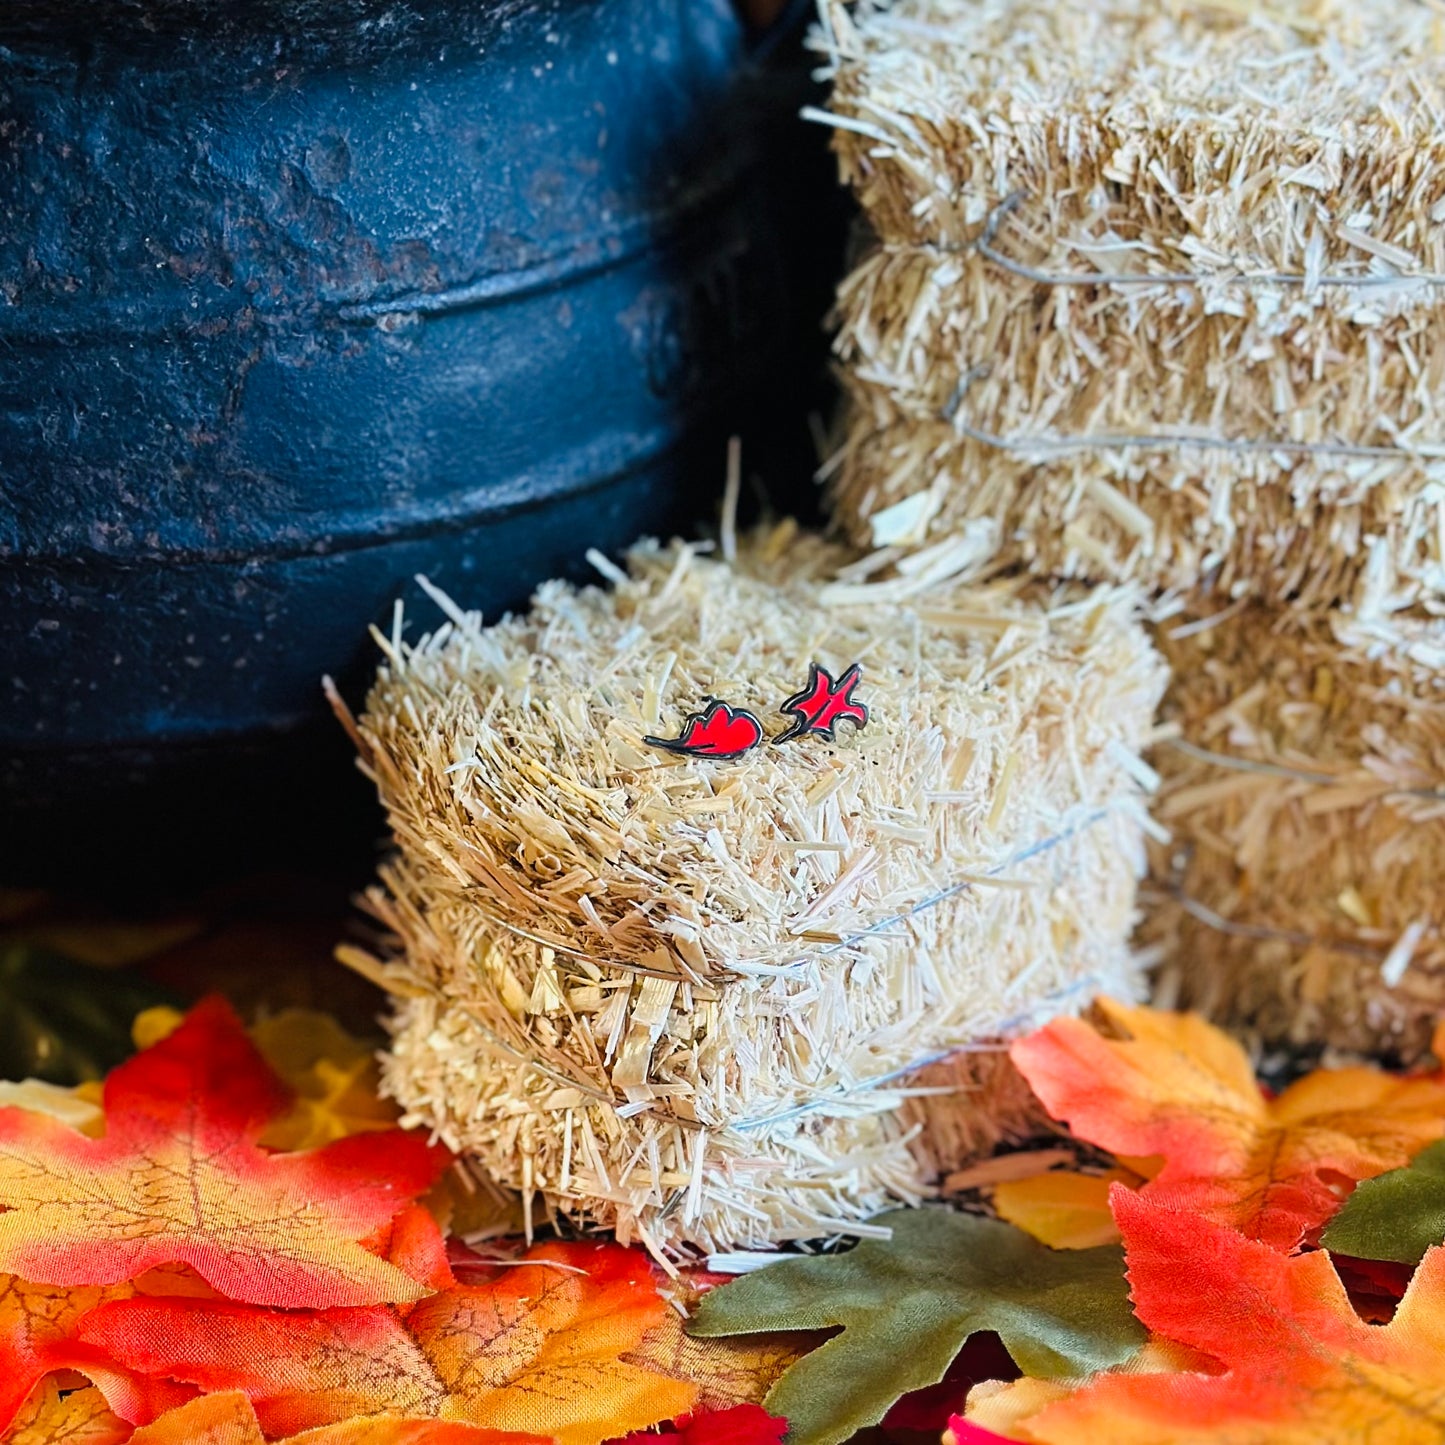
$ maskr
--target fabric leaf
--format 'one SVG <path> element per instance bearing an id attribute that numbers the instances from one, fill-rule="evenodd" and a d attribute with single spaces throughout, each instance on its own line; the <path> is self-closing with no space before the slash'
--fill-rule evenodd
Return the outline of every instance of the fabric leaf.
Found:
<path id="1" fill-rule="evenodd" d="M 1135 1186 L 1143 1182 L 1138 1175 L 1126 1169 L 1112 1169 L 1100 1174 L 1087 1174 L 1074 1170 L 1056 1170 L 998 1184 L 993 1190 L 992 1201 L 998 1216 L 1054 1249 L 1085 1249 L 1118 1242 L 1119 1234 L 1109 1206 L 1110 1185 L 1117 1182 Z"/>
<path id="2" fill-rule="evenodd" d="M 379 1095 L 379 1065 L 373 1048 L 350 1036 L 332 1016 L 307 1009 L 289 1008 L 257 1021 L 250 1034 L 260 1053 L 295 1093 L 295 1103 L 290 1113 L 275 1121 L 261 1138 L 263 1146 L 291 1150 L 316 1148 L 349 1135 L 395 1128 L 400 1112 L 395 1104 Z"/>
<path id="3" fill-rule="evenodd" d="M 788 1430 L 788 1421 L 772 1416 L 757 1404 L 742 1404 L 722 1410 L 702 1410 L 681 1417 L 659 1432 L 634 1432 L 615 1445 L 780 1445 Z"/>
<path id="4" fill-rule="evenodd" d="M 247 1396 L 238 1390 L 203 1396 L 175 1410 L 128 1438 L 135 1445 L 264 1445 L 265 1440 L 259 1420 Z M 442 1422 L 378 1416 L 351 1421 L 289 1437 L 279 1445 L 551 1445 L 544 1437 L 510 1434 Z M 110 1445 L 109 1441 L 97 1441 L 94 1445 Z"/>
<path id="5" fill-rule="evenodd" d="M 43 1381 L 31 1395 L 3 1437 L 6 1445 L 123 1445 L 132 1438 L 133 1426 L 112 1413 L 101 1392 L 92 1386 L 62 1393 L 53 1377 Z"/>
<path id="6" fill-rule="evenodd" d="M 490 1283 L 452 1286 L 400 1312 L 384 1308 L 278 1312 L 219 1302 L 135 1299 L 101 1307 L 80 1328 L 83 1338 L 138 1372 L 192 1381 L 206 1391 L 243 1390 L 251 1399 L 267 1435 L 281 1435 L 375 1413 L 444 1420 L 553 1437 L 562 1445 L 585 1445 L 678 1416 L 694 1404 L 698 1388 L 624 1360 L 668 1308 L 657 1292 L 647 1257 L 619 1246 L 554 1242 L 535 1247 Z"/>
<path id="7" fill-rule="evenodd" d="M 200 1004 L 174 1033 L 113 1071 L 104 1085 L 105 1134 L 92 1140 L 50 1118 L 12 1107 L 0 1111 L 0 1267 L 28 1279 L 58 1284 L 117 1283 L 163 1263 L 185 1263 L 232 1299 L 297 1308 L 417 1299 L 426 1289 L 357 1243 L 433 1183 L 450 1156 L 415 1134 L 394 1131 L 347 1138 L 312 1153 L 271 1155 L 256 1146 L 258 1134 L 290 1103 L 287 1091 L 260 1059 L 228 1004 L 216 998 Z"/>
<path id="8" fill-rule="evenodd" d="M 59 1370 L 78 1370 L 99 1386 L 110 1408 L 131 1422 L 147 1420 L 184 1398 L 188 1391 L 161 1381 L 139 1380 L 114 1365 L 106 1354 L 78 1341 L 75 1331 L 80 1320 L 102 1303 L 131 1295 L 131 1287 L 66 1287 L 31 1284 L 12 1276 L 0 1276 L 0 1376 L 0 1433 L 12 1421 L 44 1378 Z"/>
<path id="9" fill-rule="evenodd" d="M 875 1220 L 893 1230 L 890 1240 L 866 1239 L 847 1253 L 784 1259 L 711 1292 L 701 1303 L 688 1329 L 701 1336 L 841 1327 L 842 1332 L 792 1366 L 767 1395 L 765 1407 L 790 1421 L 790 1445 L 832 1445 L 879 1421 L 902 1393 L 940 1382 L 968 1337 L 979 1331 L 996 1331 L 1021 1369 L 1035 1375 L 1075 1375 L 1115 1364 L 1137 1350 L 1144 1337 L 1129 1309 L 1120 1253 L 1116 1248 L 1053 1252 L 1007 1224 L 941 1209 L 904 1209 Z"/>
<path id="10" fill-rule="evenodd" d="M 373 1416 L 324 1427 L 288 1437 L 277 1445 L 552 1445 L 550 1438 L 497 1431 L 453 1422 Z"/>
<path id="11" fill-rule="evenodd" d="M 1282 1250 L 1291 1250 L 1336 1212 L 1348 1185 L 1402 1165 L 1445 1131 L 1445 1076 L 1398 1077 L 1370 1067 L 1318 1071 L 1296 1082 L 1272 1101 L 1263 1097 L 1242 1048 L 1199 1016 L 1133 1008 L 1106 1001 L 1098 1005 L 1108 1023 L 1128 1037 L 1111 1039 L 1080 1019 L 1060 1019 L 1011 1046 L 1010 1055 L 1052 1115 L 1068 1124 L 1077 1137 L 1123 1155 L 1162 1155 L 1163 1168 L 1142 1190 Z"/>
<path id="12" fill-rule="evenodd" d="M 1417 1263 L 1429 1248 L 1445 1241 L 1445 1140 L 1427 1147 L 1409 1165 L 1360 1184 L 1325 1231 L 1321 1241 L 1329 1250 L 1361 1259 Z"/>
<path id="13" fill-rule="evenodd" d="M 73 1087 L 62 1087 L 34 1077 L 18 1081 L 0 1080 L 0 1108 L 14 1107 L 49 1116 L 90 1137 L 96 1137 L 103 1129 L 103 1114 L 98 1100 L 86 1096 L 99 1088 L 94 1083 Z"/>
<path id="14" fill-rule="evenodd" d="M 1445 1248 L 1428 1251 L 1390 1323 L 1372 1326 L 1358 1317 L 1325 1251 L 1290 1257 L 1186 1211 L 1116 1187 L 1113 1202 L 1124 1239 L 1137 1314 L 1148 1327 L 1218 1362 L 1218 1373 L 1195 1368 L 1163 1373 L 1107 1373 L 1013 1425 L 1014 1438 L 1046 1445 L 1231 1445 L 1349 1445 L 1372 1439 L 1402 1445 L 1439 1441 L 1445 1434 Z"/>
<path id="15" fill-rule="evenodd" d="M 131 1437 L 131 1445 L 267 1445 L 257 1419 L 245 1395 L 238 1392 L 228 1392 L 199 1397 L 166 1414 L 152 1424 L 138 1429 Z"/>
<path id="16" fill-rule="evenodd" d="M 701 1339 L 686 1332 L 685 1321 L 708 1292 L 731 1282 L 732 1277 L 699 1270 L 684 1270 L 668 1291 L 672 1305 L 625 1360 L 698 1385 L 697 1405 L 707 1412 L 720 1412 L 739 1404 L 760 1404 L 784 1371 L 823 1341 L 825 1336 L 783 1332 Z"/>

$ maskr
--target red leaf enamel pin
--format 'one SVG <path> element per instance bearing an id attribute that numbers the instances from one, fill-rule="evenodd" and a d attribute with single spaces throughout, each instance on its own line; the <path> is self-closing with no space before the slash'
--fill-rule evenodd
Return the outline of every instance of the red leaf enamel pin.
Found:
<path id="1" fill-rule="evenodd" d="M 806 734 L 815 733 L 834 741 L 836 726 L 840 721 L 849 720 L 860 730 L 870 720 L 867 705 L 852 700 L 851 694 L 861 677 L 860 665 L 854 662 L 836 681 L 829 672 L 815 662 L 810 664 L 809 680 L 806 686 L 781 704 L 780 711 L 793 714 L 796 720 L 773 741 L 781 743 Z"/>
<path id="2" fill-rule="evenodd" d="M 753 714 L 743 709 L 735 709 L 718 699 L 708 699 L 708 705 L 704 711 L 691 714 L 685 721 L 680 736 L 672 740 L 648 736 L 643 741 L 649 745 L 682 754 L 724 759 L 737 757 L 757 746 L 763 739 L 763 730 L 760 722 Z"/>

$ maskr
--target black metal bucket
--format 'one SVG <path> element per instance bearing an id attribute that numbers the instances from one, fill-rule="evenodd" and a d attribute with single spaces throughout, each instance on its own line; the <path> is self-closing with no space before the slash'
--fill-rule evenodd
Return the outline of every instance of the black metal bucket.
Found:
<path id="1" fill-rule="evenodd" d="M 796 366 L 769 207 L 758 188 L 759 95 L 728 0 L 351 1 L 12 2 L 0 10 L 0 741 L 5 870 L 51 875 L 74 865 L 213 868 L 301 835 L 321 846 L 351 770 L 323 722 L 317 679 L 328 670 L 357 685 L 373 656 L 363 634 L 420 571 L 490 614 L 518 605 L 541 578 L 580 572 L 583 551 L 686 525 L 707 505 L 721 476 L 724 435 L 773 414 Z"/>

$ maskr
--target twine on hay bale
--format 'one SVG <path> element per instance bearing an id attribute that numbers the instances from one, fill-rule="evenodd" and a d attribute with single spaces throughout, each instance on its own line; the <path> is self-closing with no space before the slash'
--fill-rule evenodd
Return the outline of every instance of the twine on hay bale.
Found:
<path id="1" fill-rule="evenodd" d="M 1036 571 L 1191 590 L 1208 578 L 1220 592 L 1314 607 L 1353 602 L 1366 567 L 1388 565 L 1409 602 L 1439 594 L 1445 543 L 1438 520 L 1445 448 L 1445 21 L 1432 7 L 1402 0 L 1265 6 L 1135 0 L 897 0 L 893 5 L 827 6 L 819 38 L 835 82 L 830 111 L 841 167 L 878 239 L 839 290 L 837 348 L 850 401 L 845 437 L 828 470 L 840 525 L 857 545 L 880 549 L 880 563 L 969 529 L 994 539 L 982 560 L 1023 562 Z"/>
<path id="2" fill-rule="evenodd" d="M 1445 894 L 1440 885 L 1445 853 L 1445 622 L 1415 621 L 1416 662 L 1392 648 L 1374 648 L 1345 621 L 1249 607 L 1162 626 L 1159 641 L 1176 674 L 1164 713 L 1174 736 L 1153 755 L 1163 779 L 1155 814 L 1174 836 L 1171 845 L 1154 848 L 1152 888 L 1161 898 L 1149 913 L 1142 936 L 1163 952 L 1159 993 L 1249 1028 L 1266 1040 L 1423 1057 L 1445 1002 Z M 1424 641 L 1433 631 L 1436 659 L 1429 661 Z"/>
<path id="3" fill-rule="evenodd" d="M 1138 975 L 1126 945 L 1143 857 L 1145 746 L 1164 674 L 1126 590 L 1050 592 L 1013 581 L 968 590 L 949 585 L 886 607 L 831 579 L 847 555 L 786 524 L 740 543 L 734 564 L 685 545 L 639 544 L 625 573 L 598 557 L 611 589 L 543 585 L 529 614 L 489 626 L 437 595 L 449 621 L 411 647 L 394 633 L 356 735 L 399 845 L 369 903 L 396 940 L 389 962 L 349 957 L 399 996 L 385 1085 L 413 1117 L 549 1210 L 668 1252 L 756 1247 L 849 1229 L 893 1200 L 923 1197 L 943 1155 L 986 1149 L 1025 1118 L 1024 1090 L 1004 1072 L 996 1040 L 1101 992 L 1136 995 Z M 780 702 L 798 688 L 813 659 L 836 672 L 859 661 L 868 727 L 762 747 L 728 763 L 648 748 L 711 695 L 752 710 L 776 736 Z"/>

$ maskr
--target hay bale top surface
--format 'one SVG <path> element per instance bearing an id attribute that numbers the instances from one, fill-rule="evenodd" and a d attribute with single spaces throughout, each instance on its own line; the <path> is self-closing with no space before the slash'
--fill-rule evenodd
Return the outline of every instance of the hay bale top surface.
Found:
<path id="1" fill-rule="evenodd" d="M 832 60 L 842 165 L 884 241 L 965 240 L 1016 189 L 1027 196 L 1017 231 L 1041 230 L 1062 242 L 1086 241 L 1074 264 L 1112 270 L 1250 270 L 1301 272 L 1442 269 L 1428 232 L 1436 228 L 1445 172 L 1445 18 L 1429 5 L 1401 0 L 1283 5 L 1169 3 L 1151 0 L 899 0 L 891 6 L 829 7 L 819 41 Z M 1100 191 L 1111 191 L 1118 233 L 1073 237 L 1070 225 L 1100 218 Z"/>
<path id="2" fill-rule="evenodd" d="M 1066 827 L 1063 800 L 1088 806 L 1083 785 L 1106 749 L 1141 747 L 1160 673 L 1123 588 L 1026 600 L 1015 580 L 884 608 L 845 581 L 828 584 L 849 554 L 785 526 L 745 547 L 735 567 L 688 546 L 640 545 L 612 589 L 543 585 L 529 614 L 486 627 L 465 613 L 411 649 L 392 647 L 367 706 L 372 755 L 402 851 L 431 861 L 493 924 L 597 961 L 701 983 L 718 974 L 767 973 L 958 882 L 958 868 L 999 866 L 1019 847 Z M 872 708 L 866 730 L 841 723 L 835 743 L 810 735 L 725 762 L 668 754 L 643 739 L 678 736 L 685 718 L 714 697 L 756 713 L 770 739 L 790 723 L 778 705 L 803 685 L 815 660 L 837 675 L 855 661 L 863 670 L 855 697 Z M 1025 796 L 1010 797 L 1010 778 L 1030 777 Z"/>
<path id="3" fill-rule="evenodd" d="M 1157 0 L 903 0 L 891 7 L 865 7 L 856 30 L 879 68 L 929 64 L 941 106 L 967 104 L 1004 120 L 1054 118 L 1062 106 L 1121 123 L 1150 123 L 1162 110 L 1176 111 L 1197 122 L 1246 119 L 1285 135 L 1344 139 L 1352 135 L 1431 135 L 1428 106 L 1445 98 L 1445 16 L 1418 0 L 1370 0 L 1369 4 L 1316 3 L 1300 5 L 1173 3 Z"/>

